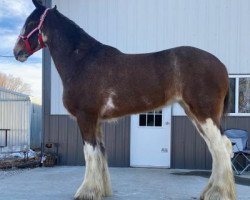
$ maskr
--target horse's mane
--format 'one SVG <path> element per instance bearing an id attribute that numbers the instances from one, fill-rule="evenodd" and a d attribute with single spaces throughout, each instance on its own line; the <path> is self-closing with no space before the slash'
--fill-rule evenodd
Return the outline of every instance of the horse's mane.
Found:
<path id="1" fill-rule="evenodd" d="M 96 42 L 100 43 L 88 34 L 78 25 L 73 21 L 68 18 L 59 12 L 60 11 L 55 10 L 55 14 L 58 18 L 58 23 L 60 23 L 61 30 L 65 35 L 69 41 L 69 44 L 72 44 L 75 48 L 80 47 L 80 44 L 83 43 Z"/>

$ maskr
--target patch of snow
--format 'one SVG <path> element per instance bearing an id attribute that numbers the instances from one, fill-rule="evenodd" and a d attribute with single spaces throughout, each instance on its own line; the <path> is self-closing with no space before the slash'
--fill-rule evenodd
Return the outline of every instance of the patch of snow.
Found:
<path id="1" fill-rule="evenodd" d="M 4 152 L 0 153 L 0 160 L 6 159 L 10 159 L 17 158 L 15 159 L 19 158 L 21 159 L 28 158 L 35 158 L 37 156 L 36 152 L 30 149 L 28 150 L 23 151 L 17 149 L 13 152 Z"/>

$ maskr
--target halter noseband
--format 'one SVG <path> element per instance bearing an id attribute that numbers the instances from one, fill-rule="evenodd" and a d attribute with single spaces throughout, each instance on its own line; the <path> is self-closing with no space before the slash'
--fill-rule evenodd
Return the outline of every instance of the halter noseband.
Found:
<path id="1" fill-rule="evenodd" d="M 45 47 L 46 46 L 42 38 L 41 28 L 42 26 L 48 11 L 49 10 L 51 9 L 49 8 L 47 8 L 41 16 L 40 19 L 40 21 L 37 27 L 32 30 L 27 36 L 25 35 L 19 35 L 19 39 L 20 38 L 24 41 L 26 49 L 29 55 L 31 55 L 35 52 Z M 34 49 L 32 49 L 30 44 L 29 42 L 29 38 L 36 32 L 38 31 L 38 41 L 40 45 L 41 46 L 37 49 L 32 50 Z"/>

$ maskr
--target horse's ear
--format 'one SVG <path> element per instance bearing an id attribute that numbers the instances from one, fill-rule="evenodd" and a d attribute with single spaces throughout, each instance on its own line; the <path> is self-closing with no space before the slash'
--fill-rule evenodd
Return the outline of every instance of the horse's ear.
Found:
<path id="1" fill-rule="evenodd" d="M 53 9 L 53 10 L 57 10 L 57 6 L 55 5 Z"/>
<path id="2" fill-rule="evenodd" d="M 40 9 L 45 7 L 42 5 L 42 1 L 40 0 L 32 0 L 33 3 L 37 9 Z"/>

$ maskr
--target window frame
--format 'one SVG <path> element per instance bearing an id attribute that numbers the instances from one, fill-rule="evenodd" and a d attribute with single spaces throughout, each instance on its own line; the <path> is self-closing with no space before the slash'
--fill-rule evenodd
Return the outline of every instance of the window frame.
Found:
<path id="1" fill-rule="evenodd" d="M 137 126 L 141 128 L 163 128 L 163 109 L 157 110 L 158 109 L 147 112 L 139 113 L 138 116 L 138 122 Z M 154 118 L 154 125 L 150 126 L 149 124 L 148 126 L 147 118 L 148 120 L 148 115 L 152 115 Z M 140 125 L 140 116 L 142 115 L 146 115 L 146 124 L 144 125 Z M 160 126 L 156 126 L 156 122 L 155 124 L 156 121 L 155 116 L 161 116 L 161 124 Z"/>
<path id="2" fill-rule="evenodd" d="M 250 113 L 239 113 L 239 79 L 242 78 L 250 78 L 250 74 L 237 74 L 239 75 L 234 74 L 230 74 L 229 77 L 230 78 L 235 78 L 235 106 L 234 104 L 235 108 L 235 113 L 228 113 L 228 116 L 250 116 Z"/>

